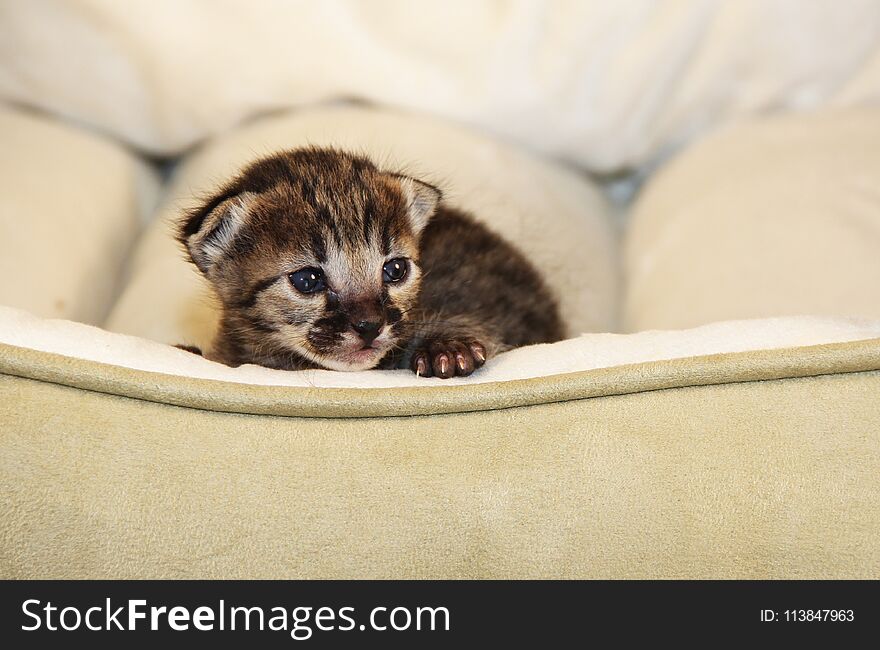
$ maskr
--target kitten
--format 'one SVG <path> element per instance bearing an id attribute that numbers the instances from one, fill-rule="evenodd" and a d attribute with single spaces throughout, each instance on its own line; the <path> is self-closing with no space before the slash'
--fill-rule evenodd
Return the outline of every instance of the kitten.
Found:
<path id="1" fill-rule="evenodd" d="M 281 369 L 329 368 L 340 371 L 408 367 L 420 376 L 445 378 L 469 375 L 494 355 L 508 348 L 562 339 L 563 329 L 555 302 L 539 273 L 520 252 L 465 214 L 443 203 L 438 188 L 405 175 L 381 171 L 366 158 L 332 149 L 308 148 L 279 153 L 252 163 L 203 204 L 183 217 L 177 233 L 191 260 L 214 286 L 222 307 L 219 331 L 207 357 L 233 366 L 250 363 Z"/>

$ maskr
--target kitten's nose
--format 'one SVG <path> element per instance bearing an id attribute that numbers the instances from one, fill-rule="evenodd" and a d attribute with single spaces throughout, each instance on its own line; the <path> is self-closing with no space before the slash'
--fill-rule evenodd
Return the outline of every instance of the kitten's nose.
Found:
<path id="1" fill-rule="evenodd" d="M 361 320 L 350 324 L 354 330 L 361 338 L 366 346 L 369 346 L 378 335 L 382 323 L 376 322 Z"/>

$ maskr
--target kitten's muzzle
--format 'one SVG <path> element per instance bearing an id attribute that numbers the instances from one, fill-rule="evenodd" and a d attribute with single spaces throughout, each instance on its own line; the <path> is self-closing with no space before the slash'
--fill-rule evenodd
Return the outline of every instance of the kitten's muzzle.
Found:
<path id="1" fill-rule="evenodd" d="M 374 340 L 378 337 L 386 319 L 382 305 L 378 298 L 372 297 L 362 298 L 343 302 L 343 308 L 350 327 L 361 339 L 365 347 L 370 347 Z"/>

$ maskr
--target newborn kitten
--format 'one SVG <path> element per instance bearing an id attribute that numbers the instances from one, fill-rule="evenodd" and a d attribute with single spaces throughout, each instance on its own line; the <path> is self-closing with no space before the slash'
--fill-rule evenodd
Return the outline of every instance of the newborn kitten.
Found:
<path id="1" fill-rule="evenodd" d="M 408 367 L 421 376 L 451 377 L 469 375 L 495 353 L 514 347 L 558 340 L 564 335 L 556 305 L 539 273 L 520 252 L 463 213 L 443 204 L 438 188 L 404 175 L 381 171 L 366 158 L 330 149 L 309 148 L 283 152 L 252 163 L 205 203 L 185 216 L 179 225 L 178 236 L 190 258 L 215 288 L 223 309 L 219 331 L 207 357 L 233 366 L 250 363 L 281 369 L 329 368 L 340 371 Z"/>

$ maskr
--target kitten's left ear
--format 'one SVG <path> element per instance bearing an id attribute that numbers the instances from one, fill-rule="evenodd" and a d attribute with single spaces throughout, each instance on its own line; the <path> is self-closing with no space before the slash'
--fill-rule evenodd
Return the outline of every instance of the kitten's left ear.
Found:
<path id="1" fill-rule="evenodd" d="M 399 183 L 407 202 L 407 208 L 411 224 L 414 231 L 417 235 L 422 231 L 436 211 L 439 202 L 442 198 L 442 192 L 437 188 L 429 184 L 404 175 L 394 175 Z"/>

